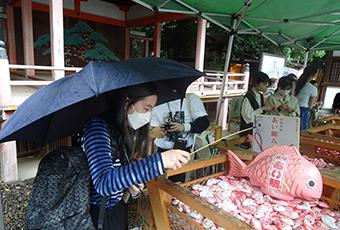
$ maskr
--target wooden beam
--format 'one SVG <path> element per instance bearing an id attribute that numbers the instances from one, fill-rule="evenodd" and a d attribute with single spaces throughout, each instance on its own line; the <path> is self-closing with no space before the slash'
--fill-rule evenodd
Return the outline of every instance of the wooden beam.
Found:
<path id="1" fill-rule="evenodd" d="M 64 63 L 64 40 L 63 17 L 63 0 L 49 0 L 50 14 L 50 26 L 51 48 L 51 60 L 52 66 L 57 67 L 63 68 L 65 64 Z M 52 78 L 53 80 L 57 80 L 64 77 L 65 76 L 65 72 L 60 70 L 53 70 L 52 73 Z"/>
<path id="2" fill-rule="evenodd" d="M 80 19 L 88 21 L 92 21 L 101 23 L 123 27 L 127 26 L 132 27 L 148 25 L 152 25 L 155 21 L 154 16 L 150 16 L 131 20 L 127 21 L 123 21 L 116 19 L 109 18 L 88 13 L 76 12 L 76 10 L 67 9 L 63 9 L 64 16 Z M 163 13 L 159 15 L 159 19 L 158 17 L 159 22 L 164 22 L 168 21 L 181 20 L 192 18 L 192 16 L 183 14 L 173 13 Z M 40 3 L 32 2 L 32 9 L 35 11 L 45 12 L 48 13 L 49 9 L 48 5 Z M 14 4 L 15 7 L 21 7 L 20 1 L 16 1 Z"/>
<path id="3" fill-rule="evenodd" d="M 130 49 L 130 37 L 129 28 L 130 27 L 126 26 L 124 28 L 124 58 L 125 60 L 129 59 Z M 120 9 L 124 11 L 124 15 L 125 23 L 127 20 L 127 13 L 129 9 L 129 7 L 120 7 Z"/>
<path id="4" fill-rule="evenodd" d="M 32 0 L 24 0 L 26 1 L 21 1 L 22 23 L 23 31 L 23 40 L 24 60 L 24 64 L 27 65 L 34 65 L 34 50 L 33 43 L 34 45 L 33 36 L 33 31 L 32 10 Z M 34 70 L 25 70 L 25 75 L 26 77 L 30 76 L 34 76 L 35 74 Z"/>
<path id="5" fill-rule="evenodd" d="M 7 25 L 7 33 L 8 49 L 9 63 L 14 64 L 18 63 L 17 62 L 16 55 L 15 33 L 14 16 L 13 5 L 7 5 L 6 14 L 7 12 L 7 21 L 6 19 Z"/>
<path id="6" fill-rule="evenodd" d="M 79 14 L 80 12 L 80 2 L 82 1 L 78 0 L 74 0 L 74 12 L 75 14 Z"/>
<path id="7" fill-rule="evenodd" d="M 183 20 L 188 19 L 193 17 L 188 15 L 183 14 L 169 13 L 161 13 L 163 14 L 159 14 L 157 20 L 160 22 L 164 22 L 178 20 Z M 155 23 L 155 17 L 153 16 L 148 16 L 146 17 L 140 18 L 127 21 L 127 26 L 130 27 L 134 27 L 147 25 L 151 25 Z"/>
<path id="8" fill-rule="evenodd" d="M 171 200 L 170 195 L 166 193 L 152 183 L 148 182 L 148 192 L 150 200 L 152 211 L 155 219 L 156 229 L 159 229 L 170 230 L 169 220 L 165 203 L 167 200 L 168 202 Z"/>
<path id="9" fill-rule="evenodd" d="M 92 14 L 79 12 L 78 14 L 73 10 L 64 8 L 63 11 L 64 16 L 70 17 L 71 18 L 75 18 L 87 21 L 91 21 L 106 24 L 117 26 L 124 27 L 126 26 L 126 22 L 116 19 L 109 18 Z M 32 9 L 35 11 L 49 13 L 49 7 L 48 5 L 34 2 L 32 4 Z M 17 1 L 14 5 L 17 7 L 22 7 L 18 3 Z"/>
<path id="10" fill-rule="evenodd" d="M 130 47 L 130 42 L 129 29 L 130 28 L 126 27 L 124 29 L 124 49 L 125 47 L 124 52 L 124 58 L 125 60 L 129 59 Z"/>
<path id="11" fill-rule="evenodd" d="M 225 163 L 223 162 L 227 161 L 227 157 L 224 153 L 223 155 L 218 155 L 209 159 L 203 161 L 201 160 L 196 160 L 190 163 L 185 165 L 179 169 L 175 170 L 168 170 L 167 173 L 168 178 L 169 176 L 176 175 L 181 173 L 190 171 L 214 165 L 221 163 Z"/>

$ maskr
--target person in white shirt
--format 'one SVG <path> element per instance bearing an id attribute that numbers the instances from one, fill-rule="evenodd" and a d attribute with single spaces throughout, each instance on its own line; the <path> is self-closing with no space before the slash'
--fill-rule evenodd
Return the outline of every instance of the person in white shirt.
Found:
<path id="1" fill-rule="evenodd" d="M 253 86 L 245 95 L 242 100 L 240 115 L 241 121 L 240 126 L 240 130 L 243 130 L 252 127 L 253 125 L 255 115 L 263 114 L 265 111 L 269 111 L 273 109 L 271 106 L 265 106 L 263 94 L 267 91 L 270 81 L 268 75 L 262 72 L 256 72 L 253 77 Z M 250 134 L 251 136 L 252 130 L 248 130 L 250 131 L 240 133 L 240 136 L 248 136 L 248 139 L 251 139 Z M 244 147 L 249 148 L 251 147 L 247 140 L 243 145 Z"/>
<path id="2" fill-rule="evenodd" d="M 153 108 L 151 115 L 151 119 L 150 123 L 151 129 L 151 137 L 155 138 L 154 142 L 158 149 L 158 152 L 162 152 L 171 149 L 180 149 L 190 151 L 194 140 L 194 134 L 204 132 L 209 126 L 209 121 L 207 113 L 201 100 L 197 95 L 191 93 L 187 93 L 184 99 L 180 99 L 159 105 Z M 175 182 L 180 181 L 184 182 L 185 178 L 185 174 L 180 174 L 169 178 L 170 179 Z"/>
<path id="3" fill-rule="evenodd" d="M 254 116 L 258 114 L 262 114 L 265 110 L 266 111 L 273 109 L 269 106 L 265 106 L 264 103 L 264 99 L 263 95 L 267 90 L 270 83 L 270 79 L 269 79 L 268 75 L 262 72 L 258 72 L 256 73 L 255 73 L 253 81 L 254 81 L 254 85 L 245 95 L 242 101 L 241 110 L 241 130 L 247 128 L 252 127 L 254 119 Z"/>
<path id="4" fill-rule="evenodd" d="M 310 109 L 313 107 L 316 100 L 317 94 L 317 89 L 314 85 L 310 83 L 310 80 L 312 80 L 317 72 L 317 68 L 311 67 L 313 66 L 309 66 L 304 69 L 304 71 L 297 81 L 296 86 L 295 95 L 298 100 L 300 108 L 301 116 L 300 114 L 301 121 L 300 119 L 301 130 L 303 130 L 308 129 L 309 125 Z"/>

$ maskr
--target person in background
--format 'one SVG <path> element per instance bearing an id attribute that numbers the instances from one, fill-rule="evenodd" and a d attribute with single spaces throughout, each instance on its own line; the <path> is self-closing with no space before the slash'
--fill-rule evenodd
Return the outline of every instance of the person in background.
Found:
<path id="1" fill-rule="evenodd" d="M 300 115 L 300 111 L 298 101 L 296 97 L 291 95 L 291 90 L 293 85 L 293 81 L 291 78 L 287 77 L 281 77 L 279 80 L 278 84 L 278 88 L 277 88 L 275 93 L 267 98 L 265 105 L 276 108 L 272 110 L 265 113 L 271 115 L 286 116 L 293 117 L 297 117 Z"/>
<path id="2" fill-rule="evenodd" d="M 312 127 L 313 124 L 313 120 L 314 121 L 318 119 L 319 108 L 320 109 L 322 103 L 323 102 L 319 101 L 315 103 L 314 103 L 311 109 L 310 110 L 310 116 L 309 123 L 309 127 Z M 317 88 L 318 88 L 318 86 L 317 81 L 313 79 L 309 82 Z"/>
<path id="3" fill-rule="evenodd" d="M 264 92 L 264 96 L 265 98 L 269 96 L 274 94 L 277 87 L 278 79 L 274 78 L 270 78 L 269 85 L 268 83 L 268 88 L 266 92 L 265 94 Z"/>
<path id="4" fill-rule="evenodd" d="M 135 86 L 126 90 L 121 95 L 121 100 L 117 99 L 117 95 L 113 96 L 108 96 L 107 101 L 109 105 L 109 111 L 92 118 L 87 123 L 84 128 L 81 138 L 81 145 L 87 159 L 92 183 L 90 194 L 90 211 L 94 224 L 97 229 L 99 216 L 103 197 L 106 197 L 103 230 L 115 229 L 120 230 L 124 230 L 128 228 L 127 217 L 127 206 L 122 199 L 124 192 L 130 192 L 133 199 L 138 197 L 144 183 L 157 177 L 165 173 L 166 168 L 175 170 L 187 163 L 190 157 L 189 153 L 182 150 L 171 150 L 147 156 L 149 125 L 151 111 L 156 104 L 158 92 L 153 84 L 139 86 Z"/>
<path id="5" fill-rule="evenodd" d="M 300 108 L 301 116 L 300 114 L 301 120 L 300 122 L 301 126 L 301 130 L 304 130 L 309 128 L 310 109 L 313 107 L 317 96 L 317 88 L 312 84 L 310 82 L 314 77 L 317 72 L 317 68 L 315 68 L 311 66 L 307 66 L 304 70 L 302 74 L 297 81 L 295 94 L 298 100 Z"/>
<path id="6" fill-rule="evenodd" d="M 242 100 L 241 104 L 240 115 L 241 121 L 240 126 L 240 130 L 242 130 L 253 127 L 253 124 L 255 115 L 259 115 L 272 110 L 274 107 L 264 105 L 264 99 L 263 95 L 267 90 L 270 83 L 270 79 L 269 79 L 268 75 L 262 72 L 256 72 L 253 77 L 253 86 L 245 95 Z M 245 143 L 242 144 L 242 147 L 246 148 L 250 148 L 249 139 L 251 139 L 252 130 L 248 130 L 250 131 L 240 133 L 240 136 L 247 136 L 248 138 Z"/>
<path id="7" fill-rule="evenodd" d="M 289 74 L 285 76 L 288 77 L 292 82 L 291 95 L 295 96 L 296 84 L 296 83 L 298 79 L 296 75 L 292 73 Z"/>
<path id="8" fill-rule="evenodd" d="M 151 137 L 155 138 L 154 142 L 158 149 L 157 152 L 163 152 L 172 149 L 180 149 L 188 151 L 192 148 L 195 133 L 199 134 L 206 130 L 209 126 L 209 121 L 207 113 L 201 100 L 198 96 L 192 93 L 187 93 L 184 99 L 180 99 L 159 105 L 154 108 L 152 112 L 150 124 L 151 126 Z M 169 177 L 169 179 L 175 182 L 179 181 L 184 182 L 185 180 L 185 173 Z"/>

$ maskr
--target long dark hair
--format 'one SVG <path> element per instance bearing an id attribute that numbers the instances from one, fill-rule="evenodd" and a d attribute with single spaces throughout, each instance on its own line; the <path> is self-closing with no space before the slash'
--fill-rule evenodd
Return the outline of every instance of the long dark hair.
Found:
<path id="1" fill-rule="evenodd" d="M 154 84 L 148 84 L 140 85 L 131 87 L 122 91 L 119 95 L 111 95 L 109 100 L 113 100 L 110 103 L 111 107 L 110 114 L 112 115 L 110 124 L 111 122 L 112 129 L 111 133 L 113 138 L 117 138 L 119 151 L 120 159 L 126 161 L 125 152 L 129 160 L 135 160 L 146 156 L 149 146 L 149 124 L 145 125 L 137 130 L 133 130 L 129 125 L 127 117 L 128 107 L 147 96 L 156 95 L 158 96 L 159 94 Z"/>
<path id="2" fill-rule="evenodd" d="M 284 76 L 286 77 L 281 77 L 278 82 L 277 87 L 277 89 L 275 91 L 276 93 L 279 89 L 290 90 L 292 89 L 293 81 L 290 77 Z"/>
<path id="3" fill-rule="evenodd" d="M 296 86 L 295 92 L 295 96 L 297 96 L 301 90 L 309 80 L 312 75 L 316 74 L 317 70 L 317 68 L 312 66 L 307 66 L 304 70 L 302 74 L 297 81 Z"/>

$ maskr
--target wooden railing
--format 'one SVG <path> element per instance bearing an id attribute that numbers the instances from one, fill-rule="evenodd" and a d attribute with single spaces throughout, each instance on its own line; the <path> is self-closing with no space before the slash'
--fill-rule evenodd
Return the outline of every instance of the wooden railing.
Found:
<path id="1" fill-rule="evenodd" d="M 191 84 L 188 89 L 188 92 L 192 92 L 198 95 L 202 96 L 219 95 L 222 87 L 223 77 L 226 77 L 225 85 L 223 95 L 237 94 L 241 94 L 247 91 L 248 87 L 249 74 L 248 72 L 244 73 L 225 73 L 220 71 L 216 71 L 206 70 L 205 72 L 207 76 L 201 78 Z"/>
<path id="2" fill-rule="evenodd" d="M 45 66 L 29 65 L 25 65 L 9 64 L 9 69 L 13 69 L 20 70 L 18 69 L 26 70 L 28 69 L 41 70 L 51 71 L 55 70 L 66 71 L 74 72 L 78 72 L 83 68 L 77 67 L 62 67 L 64 68 L 49 66 Z M 11 80 L 10 83 L 11 86 L 42 86 L 50 84 L 52 81 L 53 83 L 53 79 L 52 79 L 49 81 L 42 79 L 40 80 Z"/>

